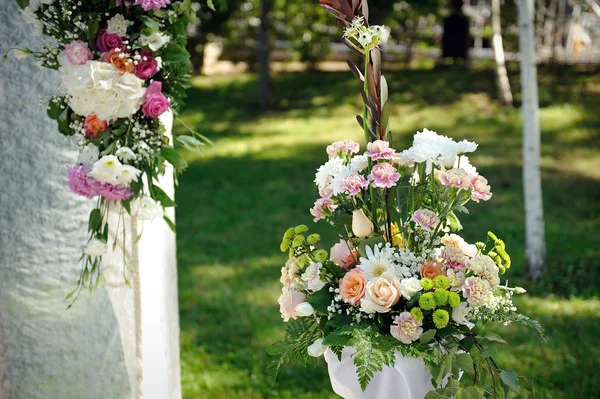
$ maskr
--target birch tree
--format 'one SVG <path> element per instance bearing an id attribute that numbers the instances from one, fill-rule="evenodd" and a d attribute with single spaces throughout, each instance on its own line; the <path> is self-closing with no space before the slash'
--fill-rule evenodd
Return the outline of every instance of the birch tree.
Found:
<path id="1" fill-rule="evenodd" d="M 261 0 L 261 11 L 259 37 L 258 50 L 259 78 L 259 102 L 261 110 L 267 110 L 271 108 L 273 104 L 272 83 L 270 72 L 270 63 L 269 59 L 271 51 L 271 43 L 270 43 L 272 27 L 272 16 L 273 0 Z"/>
<path id="2" fill-rule="evenodd" d="M 493 42 L 493 47 L 495 59 L 495 65 L 496 79 L 500 101 L 504 106 L 512 107 L 513 102 L 513 98 L 507 72 L 506 66 L 501 27 L 500 8 L 500 0 L 491 0 L 492 12 Z"/>
<path id="3" fill-rule="evenodd" d="M 523 137 L 523 171 L 526 239 L 526 249 L 525 254 L 528 273 L 532 280 L 536 280 L 545 273 L 545 258 L 546 254 L 540 165 L 540 148 L 541 140 L 539 116 L 539 107 L 536 64 L 533 19 L 533 0 L 519 0 L 519 40 L 522 95 Z"/>

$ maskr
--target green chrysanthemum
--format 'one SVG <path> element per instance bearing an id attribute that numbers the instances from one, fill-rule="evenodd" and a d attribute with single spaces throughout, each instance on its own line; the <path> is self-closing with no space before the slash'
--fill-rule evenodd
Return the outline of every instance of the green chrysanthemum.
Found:
<path id="1" fill-rule="evenodd" d="M 447 290 L 441 288 L 437 288 L 433 294 L 435 301 L 437 306 L 443 306 L 447 305 L 448 301 L 448 296 L 449 294 Z"/>
<path id="2" fill-rule="evenodd" d="M 451 286 L 450 285 L 449 279 L 445 276 L 443 275 L 439 275 L 435 277 L 433 281 L 434 285 L 436 288 L 447 289 Z"/>
<path id="3" fill-rule="evenodd" d="M 298 225 L 294 230 L 295 234 L 301 234 L 307 231 L 308 231 L 308 227 L 305 225 Z"/>
<path id="4" fill-rule="evenodd" d="M 319 262 L 323 262 L 327 259 L 328 255 L 328 253 L 327 251 L 323 249 L 320 249 L 315 251 L 314 252 L 313 254 L 318 263 Z"/>
<path id="5" fill-rule="evenodd" d="M 429 278 L 424 278 L 420 280 L 420 284 L 423 289 L 426 290 L 430 290 L 433 288 L 434 284 L 433 280 Z"/>
<path id="6" fill-rule="evenodd" d="M 449 292 L 448 297 L 448 303 L 453 309 L 458 307 L 460 304 L 460 297 L 458 293 L 454 292 Z"/>
<path id="7" fill-rule="evenodd" d="M 305 254 L 303 254 L 303 255 L 299 257 L 298 262 L 299 266 L 302 267 L 306 266 L 309 262 L 308 256 Z"/>
<path id="8" fill-rule="evenodd" d="M 291 240 L 290 239 L 286 239 L 284 238 L 280 246 L 281 253 L 282 252 L 284 252 L 288 250 L 290 246 L 291 242 Z"/>
<path id="9" fill-rule="evenodd" d="M 300 235 L 298 236 L 297 236 L 293 239 L 292 244 L 291 244 L 293 248 L 295 248 L 299 247 L 303 243 L 305 239 L 304 236 Z"/>
<path id="10" fill-rule="evenodd" d="M 449 319 L 449 315 L 447 311 L 442 309 L 437 309 L 433 314 L 433 321 L 436 327 L 436 328 L 441 329 L 447 326 Z"/>
<path id="11" fill-rule="evenodd" d="M 423 321 L 424 317 L 424 316 L 420 308 L 416 307 L 414 307 L 410 312 L 411 316 L 417 321 Z"/>
<path id="12" fill-rule="evenodd" d="M 419 306 L 424 310 L 431 310 L 435 308 L 436 306 L 436 301 L 434 297 L 433 293 L 424 293 L 419 299 Z"/>
<path id="13" fill-rule="evenodd" d="M 294 228 L 288 228 L 284 234 L 283 239 L 287 239 L 291 240 L 293 238 L 294 234 Z"/>
<path id="14" fill-rule="evenodd" d="M 319 234 L 313 233 L 315 234 L 310 234 L 307 238 L 307 242 L 309 245 L 313 245 L 320 241 L 321 238 Z"/>

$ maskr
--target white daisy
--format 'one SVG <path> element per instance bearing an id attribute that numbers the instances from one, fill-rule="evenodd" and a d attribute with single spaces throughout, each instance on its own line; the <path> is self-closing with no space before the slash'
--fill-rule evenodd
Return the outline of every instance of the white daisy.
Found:
<path id="1" fill-rule="evenodd" d="M 366 257 L 360 257 L 358 266 L 364 273 L 368 280 L 379 277 L 385 272 L 389 272 L 395 275 L 396 267 L 394 260 L 394 251 L 391 247 L 381 244 L 377 244 L 372 249 L 369 245 L 365 247 Z"/>

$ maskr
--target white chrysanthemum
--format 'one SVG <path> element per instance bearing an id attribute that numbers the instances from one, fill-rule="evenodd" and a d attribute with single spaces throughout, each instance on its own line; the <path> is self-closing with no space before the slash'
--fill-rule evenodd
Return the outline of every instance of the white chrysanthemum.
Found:
<path id="1" fill-rule="evenodd" d="M 98 257 L 103 256 L 106 252 L 107 248 L 107 244 L 106 243 L 95 238 L 94 238 L 90 240 L 90 241 L 87 245 L 84 250 L 85 254 L 92 257 Z"/>
<path id="2" fill-rule="evenodd" d="M 122 173 L 123 165 L 119 161 L 116 156 L 112 155 L 105 155 L 97 161 L 94 164 L 92 168 L 88 174 L 88 176 L 103 183 L 120 184 L 120 180 Z"/>
<path id="3" fill-rule="evenodd" d="M 152 34 L 147 36 L 148 35 L 141 35 L 139 38 L 139 43 L 143 46 L 148 46 L 152 51 L 156 51 L 162 47 L 170 41 L 170 36 L 159 32 L 152 32 Z"/>
<path id="4" fill-rule="evenodd" d="M 333 178 L 336 176 L 346 168 L 343 163 L 343 160 L 339 158 L 332 158 L 320 167 L 317 170 L 314 181 L 321 192 L 328 188 Z"/>
<path id="5" fill-rule="evenodd" d="M 350 163 L 350 169 L 355 172 L 360 172 L 364 170 L 368 167 L 368 157 L 365 155 L 358 155 L 351 158 Z"/>
<path id="6" fill-rule="evenodd" d="M 411 275 L 409 268 L 404 266 L 399 265 L 394 261 L 395 255 L 395 249 L 388 245 L 378 244 L 372 248 L 368 246 L 365 247 L 366 257 L 362 257 L 360 258 L 358 267 L 363 271 L 368 280 L 379 277 L 384 273 L 389 272 L 397 278 L 400 279 L 412 276 Z"/>
<path id="7" fill-rule="evenodd" d="M 131 160 L 134 160 L 136 157 L 135 153 L 128 147 L 120 147 L 116 152 L 116 156 L 123 162 L 127 162 Z"/>
<path id="8" fill-rule="evenodd" d="M 132 214 L 136 214 L 139 220 L 147 221 L 151 221 L 158 218 L 162 217 L 164 212 L 162 207 L 159 202 L 156 201 L 149 197 L 145 196 L 137 200 L 132 203 Z"/>
<path id="9" fill-rule="evenodd" d="M 87 166 L 90 169 L 94 163 L 99 159 L 99 148 L 95 145 L 90 143 L 81 149 L 78 158 L 77 163 Z"/>
<path id="10" fill-rule="evenodd" d="M 130 165 L 123 165 L 121 170 L 121 174 L 118 180 L 119 180 L 120 184 L 123 185 L 129 185 L 132 181 L 137 180 L 138 176 L 142 173 L 141 172 L 140 170 Z"/>
<path id="11" fill-rule="evenodd" d="M 113 33 L 118 35 L 122 37 L 128 37 L 127 30 L 129 26 L 133 26 L 135 22 L 125 19 L 123 15 L 118 14 L 113 17 L 107 21 L 107 30 L 106 28 L 107 33 Z"/>

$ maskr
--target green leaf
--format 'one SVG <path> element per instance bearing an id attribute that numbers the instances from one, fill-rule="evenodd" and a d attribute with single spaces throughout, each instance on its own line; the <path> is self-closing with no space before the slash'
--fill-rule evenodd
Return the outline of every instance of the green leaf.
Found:
<path id="1" fill-rule="evenodd" d="M 160 28 L 157 21 L 150 17 L 145 15 L 138 15 L 138 17 L 144 24 L 146 26 L 151 29 L 151 30 L 156 32 L 160 30 Z"/>
<path id="2" fill-rule="evenodd" d="M 482 357 L 492 357 L 496 355 L 497 353 L 497 348 L 494 346 L 489 346 L 482 351 L 481 354 Z"/>
<path id="3" fill-rule="evenodd" d="M 29 5 L 30 1 L 28 0 L 16 0 L 17 4 L 23 9 L 24 9 Z M 213 0 L 208 0 L 211 1 Z"/>
<path id="4" fill-rule="evenodd" d="M 323 288 L 322 290 L 316 292 L 308 296 L 306 301 L 311 304 L 316 311 L 323 313 L 327 313 L 327 306 L 331 305 L 332 299 L 332 294 Z"/>
<path id="5" fill-rule="evenodd" d="M 383 237 L 372 237 L 362 240 L 359 244 L 359 252 L 362 256 L 366 256 L 366 246 L 368 246 L 372 248 L 376 245 L 381 243 L 385 243 Z"/>
<path id="6" fill-rule="evenodd" d="M 152 185 L 151 190 L 152 198 L 160 202 L 163 207 L 170 207 L 175 205 L 175 202 L 159 187 L 155 185 Z"/>
<path id="7" fill-rule="evenodd" d="M 447 223 L 449 224 L 452 231 L 457 232 L 463 229 L 463 227 L 456 215 L 455 216 L 454 212 L 450 212 L 447 216 Z"/>
<path id="8" fill-rule="evenodd" d="M 70 127 L 69 109 L 70 108 L 66 107 L 65 108 L 61 113 L 58 118 L 58 126 L 59 132 L 63 134 L 64 135 L 69 136 L 73 135 L 74 132 L 72 131 Z"/>
<path id="9" fill-rule="evenodd" d="M 390 106 L 390 102 L 386 102 L 383 107 L 382 110 L 381 114 L 380 127 L 382 136 L 385 136 L 389 129 Z"/>
<path id="10" fill-rule="evenodd" d="M 176 63 L 185 61 L 189 59 L 190 55 L 188 51 L 182 46 L 178 44 L 173 43 L 164 49 L 162 57 L 164 61 L 169 62 Z"/>
<path id="11" fill-rule="evenodd" d="M 425 395 L 424 399 L 447 399 L 447 397 L 445 395 L 441 394 L 436 391 L 430 391 Z"/>
<path id="12" fill-rule="evenodd" d="M 161 147 L 160 152 L 163 157 L 177 169 L 180 170 L 186 169 L 188 165 L 184 158 L 172 147 L 166 146 L 165 147 Z"/>
<path id="13" fill-rule="evenodd" d="M 500 374 L 502 381 L 512 389 L 517 392 L 519 391 L 519 386 L 518 377 L 516 373 L 514 371 L 510 370 L 503 370 Z"/>
<path id="14" fill-rule="evenodd" d="M 506 344 L 506 341 L 503 339 L 497 334 L 492 332 L 487 332 L 483 338 L 484 339 L 495 342 L 500 342 L 498 343 Z"/>
<path id="15" fill-rule="evenodd" d="M 210 9 L 214 11 L 216 11 L 213 0 L 207 0 L 207 4 Z"/>
<path id="16" fill-rule="evenodd" d="M 57 121 L 63 111 L 60 106 L 63 102 L 54 103 L 56 102 L 51 101 L 50 102 L 47 109 L 47 113 L 50 118 Z"/>
<path id="17" fill-rule="evenodd" d="M 175 224 L 168 216 L 164 215 L 163 218 L 169 227 L 172 231 L 174 233 L 176 233 L 176 228 Z"/>
<path id="18" fill-rule="evenodd" d="M 91 211 L 89 218 L 88 226 L 88 230 L 91 232 L 97 232 L 100 230 L 102 219 L 101 211 L 96 208 Z"/>
<path id="19" fill-rule="evenodd" d="M 436 329 L 430 329 L 422 334 L 420 338 L 420 342 L 421 344 L 425 344 L 432 340 L 434 337 L 437 331 Z"/>
<path id="20" fill-rule="evenodd" d="M 204 146 L 205 144 L 194 137 L 193 136 L 185 135 L 179 135 L 181 136 L 177 136 L 177 141 L 185 148 L 189 151 L 192 152 L 201 153 L 201 146 Z"/>
<path id="21" fill-rule="evenodd" d="M 461 396 L 462 398 L 467 399 L 479 399 L 480 397 L 479 392 L 476 387 L 472 386 L 470 386 L 461 390 L 462 395 Z"/>
<path id="22" fill-rule="evenodd" d="M 462 354 L 457 354 L 455 357 L 455 362 L 458 367 L 462 370 L 468 374 L 474 374 L 473 360 L 472 359 L 471 355 L 466 353 L 460 353 Z"/>

